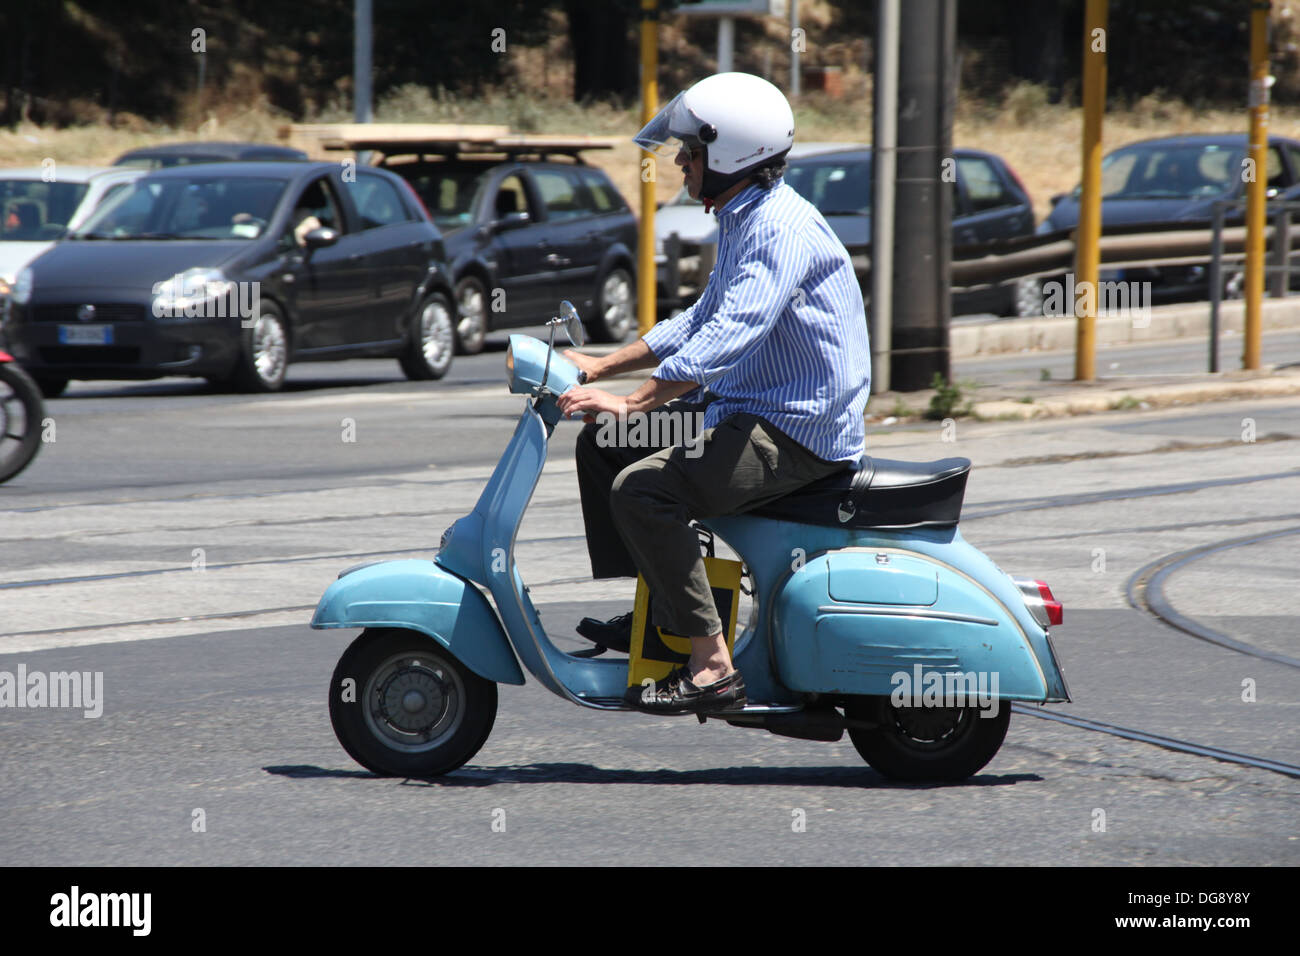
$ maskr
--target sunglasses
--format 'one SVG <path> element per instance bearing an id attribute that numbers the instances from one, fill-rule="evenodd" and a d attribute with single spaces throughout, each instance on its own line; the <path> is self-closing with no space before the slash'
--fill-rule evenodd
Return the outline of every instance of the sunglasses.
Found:
<path id="1" fill-rule="evenodd" d="M 677 153 L 678 160 L 684 157 L 688 161 L 694 161 L 701 158 L 704 152 L 703 147 L 698 146 L 690 147 L 682 146 Z"/>

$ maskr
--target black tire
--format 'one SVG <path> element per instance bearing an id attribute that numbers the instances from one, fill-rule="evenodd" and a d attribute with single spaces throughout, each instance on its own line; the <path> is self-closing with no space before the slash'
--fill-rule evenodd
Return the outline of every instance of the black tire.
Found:
<path id="1" fill-rule="evenodd" d="M 41 393 L 37 383 L 18 366 L 10 362 L 0 362 L 0 484 L 19 474 L 34 458 L 39 450 L 44 409 Z"/>
<path id="2" fill-rule="evenodd" d="M 1010 317 L 1041 317 L 1044 311 L 1043 282 L 1040 277 L 1015 280 L 1010 285 L 1009 305 L 1005 314 Z"/>
<path id="3" fill-rule="evenodd" d="M 283 385 L 289 362 L 289 329 L 282 312 L 274 303 L 262 299 L 257 317 L 246 327 L 241 320 L 241 339 L 239 356 L 231 373 L 224 381 L 227 386 L 242 392 L 266 393 L 279 391 Z"/>
<path id="4" fill-rule="evenodd" d="M 454 312 L 447 296 L 440 292 L 432 292 L 422 300 L 411 322 L 407 344 L 398 361 L 407 379 L 414 381 L 436 380 L 442 378 L 450 368 L 454 353 Z"/>
<path id="5" fill-rule="evenodd" d="M 494 723 L 497 705 L 496 683 L 474 674 L 433 639 L 417 632 L 399 629 L 367 629 L 348 647 L 334 671 L 329 692 L 329 711 L 336 737 L 350 756 L 367 769 L 384 776 L 427 778 L 451 772 L 470 760 L 485 743 Z"/>
<path id="6" fill-rule="evenodd" d="M 70 381 L 67 377 L 39 375 L 29 376 L 39 389 L 42 396 L 47 399 L 59 397 L 65 392 Z"/>
<path id="7" fill-rule="evenodd" d="M 488 294 L 482 281 L 474 276 L 465 276 L 456 285 L 457 317 L 455 332 L 455 345 L 457 354 L 478 354 L 483 350 L 488 329 Z"/>
<path id="8" fill-rule="evenodd" d="M 888 697 L 860 697 L 852 700 L 846 707 L 846 717 L 876 723 L 875 729 L 849 727 L 850 738 L 861 756 L 877 771 L 890 779 L 904 781 L 958 781 L 975 774 L 993 758 L 1005 738 L 1011 713 L 1010 701 L 999 699 L 996 716 L 982 716 L 978 707 L 937 708 L 933 707 L 896 708 Z"/>
<path id="9" fill-rule="evenodd" d="M 613 343 L 622 342 L 637 324 L 635 291 L 630 273 L 622 267 L 615 267 L 605 274 L 597 284 L 594 313 L 585 323 L 593 343 Z"/>

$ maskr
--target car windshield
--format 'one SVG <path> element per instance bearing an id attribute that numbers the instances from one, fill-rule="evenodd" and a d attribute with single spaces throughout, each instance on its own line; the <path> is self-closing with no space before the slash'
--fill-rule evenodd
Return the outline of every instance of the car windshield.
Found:
<path id="1" fill-rule="evenodd" d="M 55 240 L 65 235 L 66 226 L 88 190 L 87 183 L 48 182 L 41 180 L 12 179 L 0 181 L 0 210 L 4 210 L 0 223 L 0 241 L 40 241 Z"/>
<path id="2" fill-rule="evenodd" d="M 392 169 L 407 180 L 419 195 L 435 224 L 442 230 L 452 230 L 470 223 L 475 202 L 490 170 L 479 166 L 462 166 L 449 163 L 406 172 L 399 167 Z"/>
<path id="3" fill-rule="evenodd" d="M 871 157 L 813 157 L 791 161 L 784 181 L 811 203 L 824 215 L 865 215 L 870 213 L 871 179 Z"/>
<path id="4" fill-rule="evenodd" d="M 77 239 L 161 239 L 210 240 L 255 239 L 265 232 L 287 184 L 285 180 L 253 177 L 220 177 L 196 173 L 191 176 L 140 180 L 99 207 L 71 237 Z"/>
<path id="5" fill-rule="evenodd" d="M 1119 149 L 1105 157 L 1102 162 L 1102 197 L 1108 199 L 1195 199 L 1221 196 L 1233 190 L 1241 167 L 1242 150 L 1219 144 L 1148 144 Z"/>

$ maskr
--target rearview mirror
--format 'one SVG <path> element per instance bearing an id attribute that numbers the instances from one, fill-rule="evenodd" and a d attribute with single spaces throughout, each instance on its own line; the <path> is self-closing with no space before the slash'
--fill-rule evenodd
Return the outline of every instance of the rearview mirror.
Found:
<path id="1" fill-rule="evenodd" d="M 333 245 L 338 241 L 339 235 L 335 230 L 322 226 L 310 230 L 303 237 L 304 246 L 309 250 L 314 250 Z"/>
<path id="2" fill-rule="evenodd" d="M 560 305 L 560 317 L 563 321 L 567 336 L 574 347 L 582 347 L 585 342 L 585 329 L 576 309 L 570 301 L 564 299 Z"/>
<path id="3" fill-rule="evenodd" d="M 530 214 L 526 211 L 517 211 L 508 213 L 494 224 L 497 231 L 506 231 L 519 228 L 530 224 Z"/>

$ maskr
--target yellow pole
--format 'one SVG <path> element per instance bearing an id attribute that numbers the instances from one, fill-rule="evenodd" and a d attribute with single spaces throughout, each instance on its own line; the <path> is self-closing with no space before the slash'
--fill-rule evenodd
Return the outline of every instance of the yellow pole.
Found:
<path id="1" fill-rule="evenodd" d="M 1085 290 L 1080 307 L 1075 309 L 1077 321 L 1075 380 L 1090 381 L 1095 378 L 1095 329 L 1100 255 L 1102 126 L 1105 103 L 1108 0 L 1086 0 L 1083 57 L 1083 95 L 1084 125 L 1082 151 L 1082 175 L 1079 220 L 1076 235 L 1076 289 Z"/>
<path id="2" fill-rule="evenodd" d="M 654 228 L 656 201 L 656 158 L 640 152 L 641 210 L 638 254 L 637 287 L 638 331 L 643 335 L 655 324 L 656 306 L 656 274 L 654 244 Z M 657 63 L 659 1 L 655 0 L 641 0 L 641 31 L 640 36 L 642 125 L 648 123 L 658 110 Z"/>
<path id="3" fill-rule="evenodd" d="M 1269 91 L 1268 25 L 1271 3 L 1267 0 L 1251 0 L 1250 70 L 1251 76 L 1249 95 L 1249 140 L 1250 176 L 1247 181 L 1245 300 L 1245 321 L 1242 365 L 1243 369 L 1258 369 L 1260 365 L 1261 303 L 1264 277 L 1266 184 L 1268 179 L 1267 142 Z"/>

